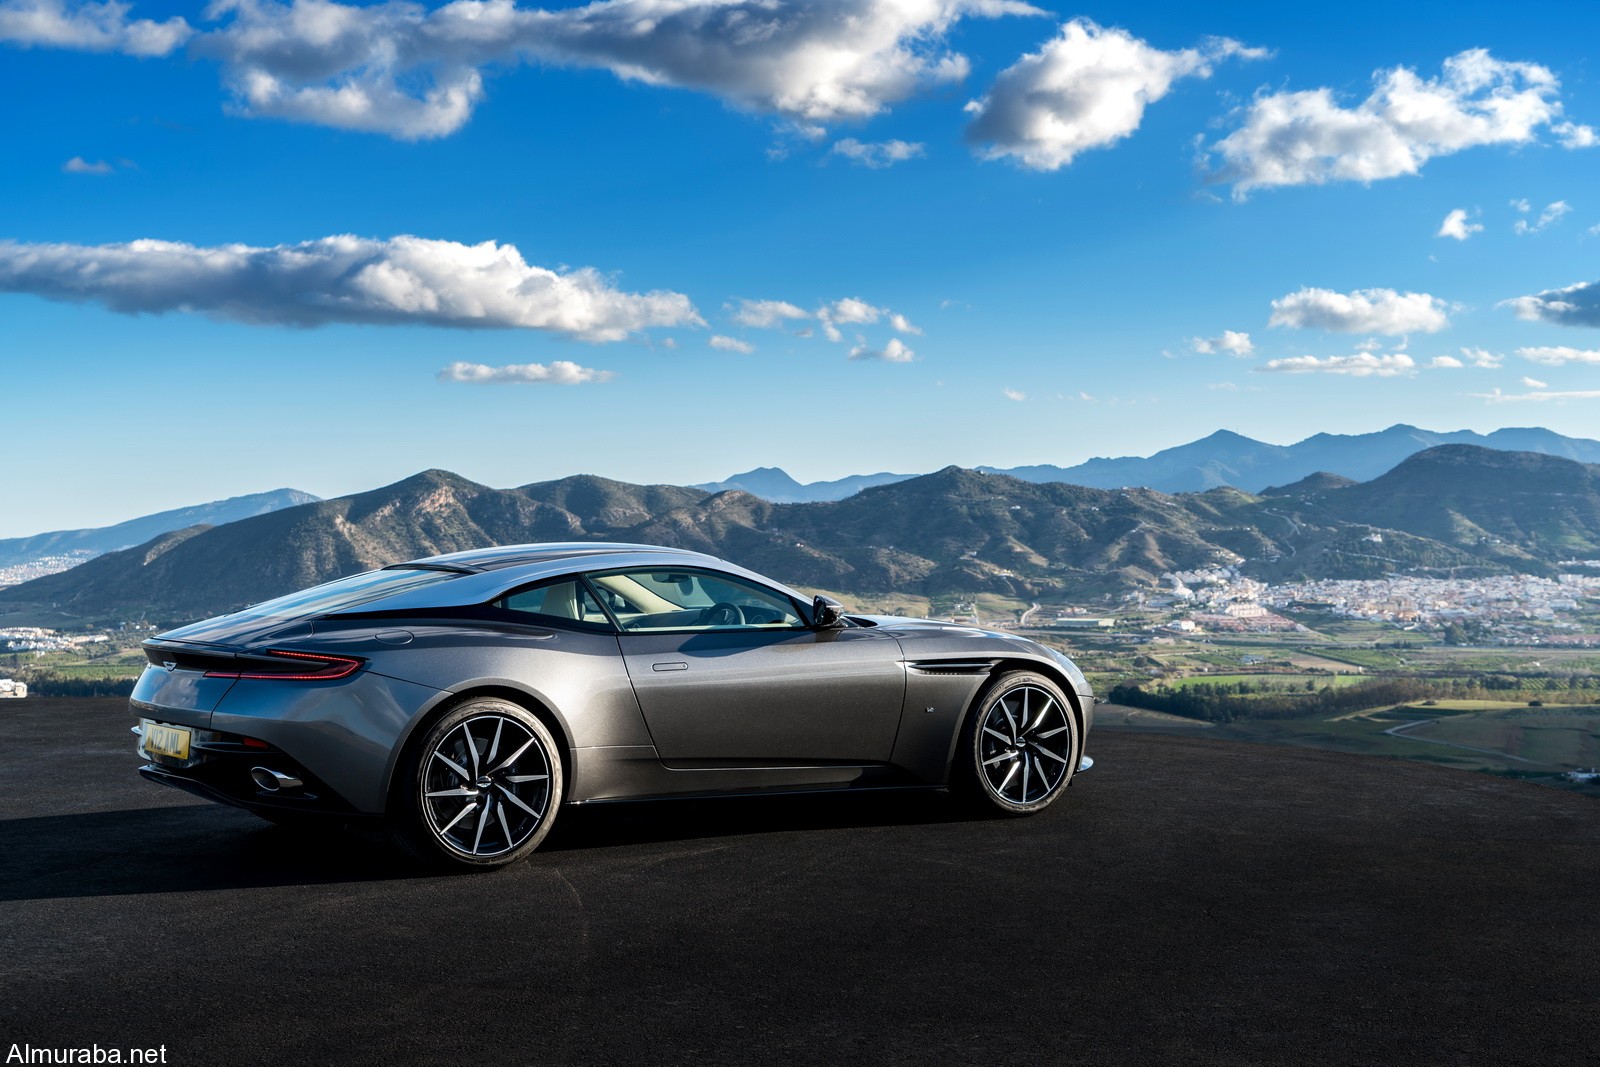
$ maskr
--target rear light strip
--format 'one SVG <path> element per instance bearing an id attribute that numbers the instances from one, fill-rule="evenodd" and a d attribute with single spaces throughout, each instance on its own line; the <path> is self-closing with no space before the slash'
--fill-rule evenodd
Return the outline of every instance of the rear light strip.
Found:
<path id="1" fill-rule="evenodd" d="M 319 653 L 315 654 L 282 650 L 267 650 L 270 656 L 309 661 L 321 665 L 322 669 L 295 673 L 255 671 L 234 671 L 210 670 L 205 672 L 205 677 L 263 680 L 303 681 L 340 679 L 348 676 L 358 670 L 364 663 L 360 659 Z"/>

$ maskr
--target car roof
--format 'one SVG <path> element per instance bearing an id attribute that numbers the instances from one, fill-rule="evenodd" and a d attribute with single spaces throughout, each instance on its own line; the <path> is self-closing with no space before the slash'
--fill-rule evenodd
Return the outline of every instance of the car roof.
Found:
<path id="1" fill-rule="evenodd" d="M 574 542 L 509 546 L 436 556 L 392 565 L 396 568 L 432 567 L 463 572 L 452 580 L 413 588 L 330 615 L 457 607 L 485 603 L 518 587 L 538 581 L 596 569 L 697 566 L 752 579 L 762 585 L 782 592 L 804 603 L 810 598 L 768 577 L 710 555 L 687 550 L 654 546 L 591 542 Z"/>
<path id="2" fill-rule="evenodd" d="M 496 570 L 530 564 L 546 563 L 581 557 L 610 554 L 658 553 L 695 557 L 703 561 L 720 562 L 715 557 L 683 549 L 639 544 L 604 542 L 552 542 L 491 547 L 432 556 L 391 565 L 395 568 L 422 566 L 452 567 L 468 570 Z"/>

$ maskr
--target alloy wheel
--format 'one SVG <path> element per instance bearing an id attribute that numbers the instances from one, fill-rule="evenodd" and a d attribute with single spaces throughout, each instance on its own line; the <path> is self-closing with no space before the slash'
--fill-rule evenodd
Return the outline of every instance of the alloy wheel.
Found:
<path id="1" fill-rule="evenodd" d="M 1035 804 L 1050 796 L 1068 775 L 1073 728 L 1066 709 L 1051 693 L 1035 685 L 1023 684 L 1006 691 L 991 704 L 980 726 L 979 769 L 993 795 L 1006 803 L 1019 806 Z"/>
<path id="2" fill-rule="evenodd" d="M 463 856 L 483 858 L 509 853 L 527 841 L 538 829 L 548 813 L 551 785 L 550 755 L 533 731 L 512 717 L 491 713 L 468 718 L 444 735 L 427 755 L 421 778 L 422 807 L 433 835 L 448 849 Z"/>

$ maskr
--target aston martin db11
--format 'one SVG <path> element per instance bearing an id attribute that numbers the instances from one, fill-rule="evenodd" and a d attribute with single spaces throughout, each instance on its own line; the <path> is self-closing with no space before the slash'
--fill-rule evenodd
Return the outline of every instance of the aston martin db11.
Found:
<path id="1" fill-rule="evenodd" d="M 1090 761 L 1084 752 L 1095 702 L 1084 676 L 1067 657 L 1021 636 L 926 620 L 851 614 L 827 596 L 809 598 L 751 571 L 700 553 L 639 545 L 568 543 L 502 547 L 431 557 L 361 573 L 162 634 L 144 645 L 149 662 L 132 695 L 142 775 L 292 826 L 381 818 L 404 848 L 422 860 L 488 868 L 526 857 L 546 837 L 563 806 L 663 797 L 920 787 L 947 788 L 989 812 L 1021 815 L 1046 808 Z"/>

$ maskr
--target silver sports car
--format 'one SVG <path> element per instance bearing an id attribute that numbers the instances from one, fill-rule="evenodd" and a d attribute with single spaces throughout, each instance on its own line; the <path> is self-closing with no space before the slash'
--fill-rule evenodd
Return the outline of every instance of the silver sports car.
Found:
<path id="1" fill-rule="evenodd" d="M 362 573 L 162 634 L 144 645 L 149 661 L 131 698 L 144 776 L 288 824 L 383 819 L 406 849 L 421 859 L 471 867 L 499 866 L 525 856 L 545 838 L 563 806 L 659 797 L 918 787 L 948 788 L 988 811 L 1023 815 L 1044 809 L 1090 761 L 1084 753 L 1095 701 L 1083 675 L 1067 657 L 1019 636 L 924 620 L 849 614 L 827 596 L 809 599 L 767 578 L 705 554 L 640 545 L 566 542 L 504 547 L 432 557 Z"/>

